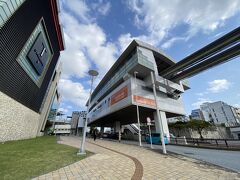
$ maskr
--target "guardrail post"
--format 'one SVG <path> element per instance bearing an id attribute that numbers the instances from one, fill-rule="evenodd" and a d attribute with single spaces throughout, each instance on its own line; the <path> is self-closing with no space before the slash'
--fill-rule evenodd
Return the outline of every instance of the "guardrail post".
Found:
<path id="1" fill-rule="evenodd" d="M 185 136 L 182 137 L 184 137 L 184 141 L 186 145 L 188 144 Z"/>
<path id="2" fill-rule="evenodd" d="M 215 142 L 216 140 L 216 144 L 218 147 L 218 143 L 216 138 Z"/>
<path id="3" fill-rule="evenodd" d="M 225 138 L 225 142 L 227 149 L 229 147 L 226 139 Z"/>

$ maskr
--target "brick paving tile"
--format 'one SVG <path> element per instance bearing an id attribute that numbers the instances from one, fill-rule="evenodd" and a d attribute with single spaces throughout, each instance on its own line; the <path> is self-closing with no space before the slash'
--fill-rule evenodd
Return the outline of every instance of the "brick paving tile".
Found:
<path id="1" fill-rule="evenodd" d="M 222 169 L 215 166 L 204 164 L 194 159 L 183 157 L 181 158 L 169 155 L 164 155 L 160 153 L 136 146 L 130 145 L 104 140 L 98 140 L 94 142 L 92 139 L 87 139 L 86 146 L 87 150 L 96 153 L 91 156 L 66 167 L 60 169 L 37 178 L 39 180 L 48 178 L 51 179 L 68 179 L 68 180 L 72 179 L 105 180 L 131 180 L 129 179 L 136 180 L 140 179 L 149 180 L 169 179 L 176 180 L 201 179 L 212 180 L 225 179 L 229 180 L 240 179 L 240 174 Z M 60 143 L 76 147 L 80 146 L 80 137 L 61 137 Z"/>

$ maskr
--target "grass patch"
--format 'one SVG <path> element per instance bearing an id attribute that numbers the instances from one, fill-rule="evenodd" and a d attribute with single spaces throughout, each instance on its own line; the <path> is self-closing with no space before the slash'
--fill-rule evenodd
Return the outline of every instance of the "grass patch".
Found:
<path id="1" fill-rule="evenodd" d="M 77 156 L 78 149 L 76 148 L 56 143 L 56 137 L 50 136 L 45 136 L 32 139 L 16 141 L 7 142 L 3 144 L 0 144 L 0 179 L 17 179 L 19 180 L 24 179 L 28 179 L 50 172 L 73 163 L 80 160 L 84 158 L 83 156 Z"/>

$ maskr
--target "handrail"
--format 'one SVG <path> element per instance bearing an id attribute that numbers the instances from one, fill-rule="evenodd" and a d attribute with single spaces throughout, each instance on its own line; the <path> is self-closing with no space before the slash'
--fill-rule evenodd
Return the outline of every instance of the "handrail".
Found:
<path id="1" fill-rule="evenodd" d="M 194 138 L 176 137 L 171 137 L 170 140 L 170 144 L 180 145 L 189 146 L 205 147 L 208 148 L 218 148 L 235 149 L 240 149 L 240 139 L 224 139 L 206 138 L 203 139 L 199 138 Z"/>

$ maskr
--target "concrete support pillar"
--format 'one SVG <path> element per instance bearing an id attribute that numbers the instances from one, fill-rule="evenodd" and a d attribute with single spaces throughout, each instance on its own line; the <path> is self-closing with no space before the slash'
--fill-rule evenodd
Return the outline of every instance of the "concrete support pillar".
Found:
<path id="1" fill-rule="evenodd" d="M 103 133 L 104 133 L 104 126 L 101 126 L 100 132 Z"/>
<path id="2" fill-rule="evenodd" d="M 104 126 L 101 126 L 100 131 L 100 138 L 104 137 L 103 136 L 104 130 Z"/>
<path id="3" fill-rule="evenodd" d="M 120 143 L 121 140 L 121 126 L 120 121 L 116 121 L 115 126 L 115 132 L 118 133 L 118 139 Z"/>
<path id="4" fill-rule="evenodd" d="M 160 113 L 160 118 L 162 122 L 163 126 L 164 136 L 165 134 L 168 138 L 169 139 L 170 139 L 169 130 L 167 121 L 166 114 L 164 111 L 159 111 Z M 153 113 L 155 122 L 156 133 L 160 133 L 160 125 L 158 121 L 157 120 L 157 112 L 154 112 L 154 115 Z"/>
<path id="5" fill-rule="evenodd" d="M 121 126 L 120 121 L 116 121 L 115 124 L 115 130 L 116 134 L 117 132 L 121 131 Z"/>
<path id="6" fill-rule="evenodd" d="M 118 139 L 120 143 L 121 141 L 121 131 L 119 131 L 118 133 L 118 137 L 120 137 Z"/>

